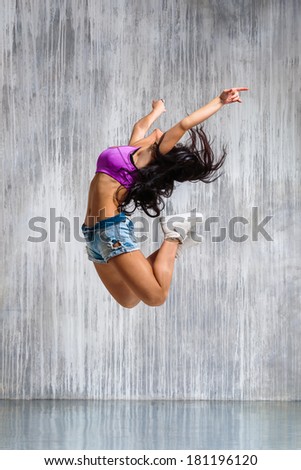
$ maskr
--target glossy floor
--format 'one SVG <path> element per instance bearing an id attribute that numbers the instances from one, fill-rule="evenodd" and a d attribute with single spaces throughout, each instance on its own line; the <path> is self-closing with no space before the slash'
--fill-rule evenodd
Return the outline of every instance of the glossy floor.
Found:
<path id="1" fill-rule="evenodd" d="M 50 400 L 32 400 L 28 401 L 0 400 L 0 449 L 120 449 L 238 449 L 301 449 L 301 402 L 219 402 L 197 401 L 134 401 Z"/>

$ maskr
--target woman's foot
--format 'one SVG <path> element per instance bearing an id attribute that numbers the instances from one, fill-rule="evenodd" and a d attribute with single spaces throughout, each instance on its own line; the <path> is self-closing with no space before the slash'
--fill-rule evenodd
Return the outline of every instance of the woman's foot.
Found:
<path id="1" fill-rule="evenodd" d="M 198 219 L 202 218 L 202 213 L 187 213 L 177 214 L 169 216 L 163 216 L 159 218 L 162 230 L 164 234 L 164 239 L 175 238 L 179 240 L 178 250 L 184 242 L 191 230 L 195 231 L 196 219 L 197 217 Z M 195 242 L 192 240 L 194 245 Z M 181 249 L 179 253 L 181 253 Z M 188 245 L 188 239 L 187 242 Z"/>

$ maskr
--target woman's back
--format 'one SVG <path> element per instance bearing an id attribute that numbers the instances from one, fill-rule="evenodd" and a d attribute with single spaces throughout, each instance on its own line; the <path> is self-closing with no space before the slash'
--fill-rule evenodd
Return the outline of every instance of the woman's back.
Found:
<path id="1" fill-rule="evenodd" d="M 114 200 L 114 195 L 117 189 L 120 185 L 120 183 L 107 174 L 98 172 L 100 173 L 96 173 L 90 184 L 87 211 L 84 223 L 88 226 L 93 226 L 97 222 L 106 218 L 114 216 L 118 213 L 116 202 Z M 120 191 L 120 196 L 123 196 L 127 190 L 125 188 Z"/>

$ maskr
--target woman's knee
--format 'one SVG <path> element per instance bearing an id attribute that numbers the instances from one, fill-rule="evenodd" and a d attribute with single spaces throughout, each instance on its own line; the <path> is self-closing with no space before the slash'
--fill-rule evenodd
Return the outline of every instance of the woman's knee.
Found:
<path id="1" fill-rule="evenodd" d="M 138 305 L 141 301 L 140 299 L 136 300 L 130 301 L 125 300 L 127 301 L 119 301 L 118 303 L 123 307 L 129 309 L 133 308 Z"/>
<path id="2" fill-rule="evenodd" d="M 157 294 L 152 294 L 147 296 L 143 299 L 142 300 L 146 305 L 154 307 L 163 305 L 165 302 L 167 297 L 168 296 L 163 293 L 155 293 Z"/>
<path id="3" fill-rule="evenodd" d="M 166 296 L 162 294 L 156 295 L 150 294 L 152 295 L 147 295 L 138 300 L 134 299 L 133 300 L 129 299 L 122 300 L 120 299 L 119 298 L 118 303 L 123 307 L 129 309 L 133 308 L 138 305 L 141 301 L 145 304 L 152 307 L 159 306 L 164 304 L 166 300 Z"/>
<path id="4" fill-rule="evenodd" d="M 125 308 L 129 309 L 133 308 L 138 305 L 141 301 L 146 305 L 154 307 L 163 305 L 165 303 L 167 296 L 161 292 L 157 293 L 150 293 L 146 294 L 140 298 L 135 297 L 131 299 L 131 298 L 115 298 L 120 305 Z"/>

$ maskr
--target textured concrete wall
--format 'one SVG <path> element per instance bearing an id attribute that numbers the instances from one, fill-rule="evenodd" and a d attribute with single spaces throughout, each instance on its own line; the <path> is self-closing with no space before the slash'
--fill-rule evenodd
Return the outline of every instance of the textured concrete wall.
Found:
<path id="1" fill-rule="evenodd" d="M 2 0 L 0 17 L 1 53 L 1 221 L 1 259 L 0 397 L 37 398 L 146 398 L 255 399 L 288 400 L 301 398 L 300 301 L 301 220 L 300 193 L 300 1 L 139 0 L 26 0 Z M 229 146 L 223 177 L 210 185 L 185 183 L 178 188 L 166 208 L 166 213 L 183 212 L 195 208 L 204 214 L 204 219 L 215 216 L 220 218 L 208 232 L 199 224 L 204 241 L 177 263 L 168 301 L 164 306 L 153 308 L 141 305 L 130 311 L 118 306 L 101 284 L 79 238 L 79 228 L 85 214 L 89 183 L 94 173 L 97 156 L 106 146 L 127 144 L 133 122 L 151 110 L 151 99 L 165 97 L 168 112 L 156 124 L 164 131 L 188 112 L 194 111 L 228 86 L 248 86 L 251 92 L 243 95 L 243 103 L 226 107 L 205 124 L 218 152 L 224 142 Z M 256 242 L 256 209 L 259 223 L 265 216 L 273 215 L 265 228 L 273 240 L 268 242 L 260 233 Z M 235 216 L 245 217 L 249 224 L 236 224 L 235 235 L 248 234 L 246 242 L 236 242 L 228 223 Z M 45 241 L 32 243 L 28 238 L 41 236 L 28 227 L 32 217 L 41 217 L 38 225 L 44 228 Z M 160 240 L 152 239 L 140 246 L 146 255 L 157 248 Z M 226 226 L 226 238 L 219 242 L 212 239 Z M 65 217 L 69 222 L 51 222 L 51 215 Z"/>

